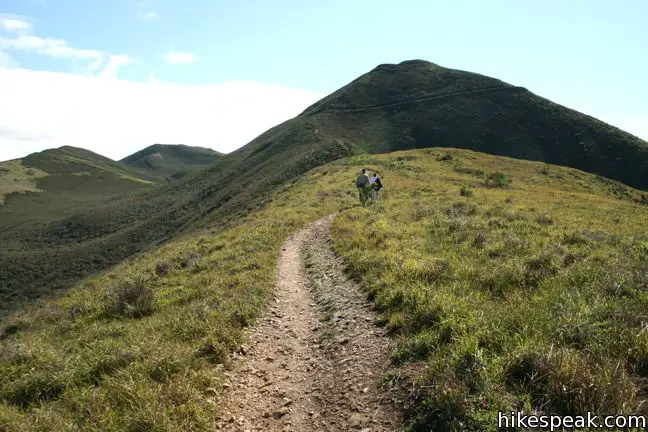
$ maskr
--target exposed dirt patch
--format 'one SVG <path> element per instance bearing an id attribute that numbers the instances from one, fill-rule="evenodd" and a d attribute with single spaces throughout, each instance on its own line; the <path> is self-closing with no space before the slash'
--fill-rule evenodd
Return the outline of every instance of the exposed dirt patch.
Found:
<path id="1" fill-rule="evenodd" d="M 35 168 L 30 168 L 23 166 L 21 160 L 13 160 L 0 163 L 0 205 L 3 205 L 5 201 L 5 196 L 14 193 L 37 192 L 44 192 L 37 187 L 35 180 L 41 178 L 48 176 L 48 174 Z"/>
<path id="2" fill-rule="evenodd" d="M 279 261 L 275 303 L 249 334 L 249 344 L 235 360 L 231 371 L 227 372 L 229 389 L 219 402 L 223 412 L 217 426 L 222 430 L 237 431 L 397 431 L 401 422 L 400 414 L 389 398 L 390 392 L 380 388 L 381 377 L 388 367 L 391 342 L 375 324 L 375 317 L 358 287 L 343 274 L 340 260 L 329 247 L 331 216 L 308 226 L 291 237 L 285 244 Z"/>

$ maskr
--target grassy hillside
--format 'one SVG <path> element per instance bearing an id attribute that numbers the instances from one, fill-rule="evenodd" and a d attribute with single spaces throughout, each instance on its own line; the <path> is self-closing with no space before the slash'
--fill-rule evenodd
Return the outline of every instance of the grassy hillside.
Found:
<path id="1" fill-rule="evenodd" d="M 37 235 L 21 236 L 21 252 L 0 253 L 0 285 L 14 284 L 6 290 L 13 296 L 17 288 L 29 299 L 56 288 L 65 288 L 80 277 L 114 264 L 133 253 L 167 240 L 180 232 L 190 232 L 200 227 L 223 226 L 266 204 L 273 191 L 312 168 L 345 156 L 434 146 L 467 148 L 495 154 L 567 165 L 607 176 L 641 188 L 648 188 L 648 143 L 592 118 L 552 103 L 525 90 L 485 76 L 443 68 L 424 61 L 410 61 L 395 65 L 381 65 L 309 108 L 304 113 L 267 131 L 242 148 L 220 158 L 206 169 L 165 187 L 105 203 L 43 227 Z M 62 248 L 55 261 L 40 252 L 46 247 Z M 641 200 L 639 196 L 627 197 L 620 194 L 619 198 Z M 48 267 L 47 273 L 42 271 L 43 261 Z"/>
<path id="2" fill-rule="evenodd" d="M 0 163 L 0 205 L 4 205 L 6 197 L 12 194 L 19 194 L 31 192 L 38 193 L 44 191 L 38 188 L 35 181 L 48 175 L 48 174 L 40 170 L 29 168 L 23 165 L 20 160 L 13 160 Z"/>
<path id="3" fill-rule="evenodd" d="M 408 418 L 414 430 L 494 430 L 493 414 L 497 407 L 529 407 L 579 413 L 586 409 L 607 413 L 637 411 L 645 395 L 646 353 L 641 320 L 648 305 L 645 294 L 648 220 L 638 190 L 572 169 L 451 149 L 433 149 L 346 158 L 314 169 L 269 195 L 267 205 L 219 228 L 212 228 L 137 256 L 108 271 L 79 283 L 63 297 L 0 320 L 0 423 L 7 430 L 212 430 L 224 371 L 222 365 L 241 342 L 241 332 L 262 310 L 272 287 L 275 262 L 283 239 L 307 222 L 345 208 L 334 224 L 334 245 L 347 262 L 350 274 L 360 280 L 400 342 L 393 360 L 406 366 L 400 378 L 415 386 L 388 379 L 413 390 Z M 381 204 L 359 209 L 353 183 L 360 166 L 381 171 L 385 187 Z"/>
<path id="4" fill-rule="evenodd" d="M 105 273 L 81 282 L 60 299 L 0 321 L 0 430 L 30 431 L 44 428 L 48 430 L 130 431 L 212 431 L 219 408 L 216 399 L 222 390 L 223 372 L 222 364 L 241 341 L 242 331 L 263 308 L 274 281 L 274 266 L 283 240 L 307 221 L 327 215 L 354 201 L 346 192 L 348 177 L 331 177 L 337 184 L 316 185 L 309 177 L 272 196 L 273 201 L 267 209 L 238 220 L 235 226 L 224 230 L 207 230 L 197 236 L 159 248 L 122 264 Z"/>
<path id="5" fill-rule="evenodd" d="M 384 157 L 354 159 L 359 163 L 384 172 L 389 198 L 375 208 L 353 210 L 335 220 L 334 245 L 347 262 L 352 275 L 362 280 L 377 309 L 383 313 L 390 329 L 400 337 L 394 362 L 421 366 L 408 369 L 405 388 L 412 390 L 407 414 L 415 431 L 496 430 L 497 411 L 519 410 L 567 415 L 647 414 L 648 343 L 644 323 L 648 307 L 648 206 L 617 201 L 609 184 L 600 178 L 564 168 L 498 158 L 468 152 L 431 150 Z"/>
<path id="6" fill-rule="evenodd" d="M 317 147 L 313 142 L 312 130 L 296 131 L 282 126 L 265 133 L 263 138 L 278 135 L 282 141 L 295 140 L 296 145 L 266 152 L 258 150 L 259 141 L 232 154 L 222 157 L 204 171 L 163 187 L 96 204 L 76 212 L 72 215 L 40 227 L 37 234 L 12 232 L 12 241 L 20 241 L 20 248 L 4 252 L 0 249 L 0 289 L 4 288 L 2 305 L 9 310 L 18 302 L 34 299 L 68 287 L 79 278 L 117 263 L 134 253 L 161 243 L 184 231 L 195 230 L 197 226 L 223 226 L 238 219 L 252 210 L 266 205 L 271 192 L 306 170 L 351 153 L 347 145 L 333 142 Z"/>
<path id="7" fill-rule="evenodd" d="M 155 144 L 121 160 L 120 162 L 127 165 L 140 168 L 154 172 L 163 176 L 169 180 L 176 180 L 185 176 L 191 172 L 211 164 L 223 155 L 211 149 L 199 147 L 194 147 L 183 145 L 167 145 Z"/>
<path id="8" fill-rule="evenodd" d="M 100 223 L 101 217 L 86 220 L 87 229 L 69 230 L 64 218 L 74 218 L 74 213 L 102 202 L 112 202 L 116 199 L 133 199 L 138 193 L 158 187 L 164 181 L 142 170 L 124 165 L 84 149 L 69 147 L 64 147 L 30 155 L 22 159 L 0 163 L 0 264 L 0 311 L 14 307 L 16 301 L 32 296 L 39 291 L 29 284 L 34 279 L 42 279 L 39 288 L 48 287 L 41 292 L 48 293 L 58 285 L 66 283 L 66 277 L 81 268 L 92 269 L 95 262 L 102 261 L 96 256 L 105 253 L 110 253 L 110 249 L 90 254 L 84 253 L 70 254 L 78 245 L 77 237 L 89 230 L 96 236 L 104 233 L 94 225 Z M 60 244 L 68 245 L 66 249 L 53 249 Z"/>
<path id="9" fill-rule="evenodd" d="M 156 184 L 145 174 L 87 150 L 71 147 L 63 147 L 29 155 L 21 160 L 0 162 L 0 194 L 3 204 L 0 208 L 0 219 L 3 223 L 3 228 L 8 228 L 17 223 L 26 223 L 38 221 L 47 221 L 71 214 L 71 210 L 102 198 L 122 195 L 134 190 L 150 188 Z"/>

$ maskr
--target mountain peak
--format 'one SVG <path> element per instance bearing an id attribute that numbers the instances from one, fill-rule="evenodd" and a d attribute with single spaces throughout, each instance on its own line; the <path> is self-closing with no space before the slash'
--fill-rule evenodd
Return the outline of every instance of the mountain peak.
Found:
<path id="1" fill-rule="evenodd" d="M 390 63 L 384 63 L 379 65 L 372 70 L 386 69 L 384 70 L 396 70 L 410 68 L 428 69 L 431 70 L 440 69 L 444 69 L 439 65 L 425 60 L 419 59 L 413 59 L 411 60 L 406 60 L 396 64 Z"/>
<path id="2" fill-rule="evenodd" d="M 474 73 L 445 68 L 424 60 L 416 59 L 404 61 L 398 64 L 381 64 L 340 89 L 314 104 L 305 110 L 301 115 L 311 115 L 326 111 L 342 111 L 386 107 L 396 104 L 410 103 L 430 98 L 477 92 L 492 89 L 519 89 L 496 79 Z"/>

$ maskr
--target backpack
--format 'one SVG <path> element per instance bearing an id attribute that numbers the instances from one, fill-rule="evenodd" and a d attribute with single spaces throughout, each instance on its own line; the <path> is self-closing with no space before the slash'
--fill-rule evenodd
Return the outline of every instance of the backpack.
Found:
<path id="1" fill-rule="evenodd" d="M 369 180 L 367 176 L 364 174 L 360 175 L 359 175 L 356 180 L 356 186 L 359 187 L 365 187 L 367 184 Z"/>
<path id="2" fill-rule="evenodd" d="M 382 183 L 380 179 L 381 178 L 377 178 L 373 185 L 375 190 L 378 191 L 383 187 Z"/>

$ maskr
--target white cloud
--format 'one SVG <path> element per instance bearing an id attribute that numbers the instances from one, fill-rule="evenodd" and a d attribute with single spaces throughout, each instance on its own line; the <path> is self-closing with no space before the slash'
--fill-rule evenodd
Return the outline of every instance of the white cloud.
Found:
<path id="1" fill-rule="evenodd" d="M 273 126 L 298 114 L 325 94 L 256 82 L 235 81 L 212 85 L 190 86 L 163 82 L 151 75 L 148 84 L 116 79 L 104 79 L 100 77 L 52 72 L 0 68 L 0 160 L 22 157 L 29 153 L 63 145 L 83 147 L 117 160 L 154 143 L 179 143 L 209 147 L 224 152 L 229 152 L 245 144 Z M 112 65 L 123 64 L 113 57 Z"/>
<path id="2" fill-rule="evenodd" d="M 129 56 L 125 55 L 112 55 L 108 62 L 102 71 L 101 70 L 100 76 L 104 78 L 117 78 L 117 71 L 119 67 L 132 61 Z"/>
<path id="3" fill-rule="evenodd" d="M 9 32 L 21 32 L 30 31 L 32 27 L 30 23 L 26 20 L 21 18 L 8 15 L 0 15 L 0 27 Z"/>
<path id="4" fill-rule="evenodd" d="M 174 51 L 170 51 L 164 55 L 166 61 L 171 64 L 189 64 L 194 63 L 197 59 L 195 55 L 190 53 L 178 52 Z"/>
<path id="5" fill-rule="evenodd" d="M 44 38 L 32 35 L 26 35 L 22 34 L 15 38 L 10 38 L 0 37 L 0 48 L 20 50 L 23 51 L 31 51 L 53 57 L 62 58 L 91 59 L 97 60 L 101 58 L 102 54 L 98 50 L 84 49 L 80 49 L 69 46 L 66 41 L 58 39 L 48 38 Z"/>
<path id="6" fill-rule="evenodd" d="M 6 51 L 13 50 L 34 53 L 62 59 L 85 60 L 89 62 L 85 70 L 91 73 L 99 71 L 106 59 L 106 54 L 94 49 L 83 49 L 71 46 L 65 40 L 47 37 L 43 37 L 32 34 L 32 28 L 27 20 L 13 16 L 5 15 L 0 15 L 0 27 L 15 34 L 0 36 L 0 67 L 17 67 Z M 128 55 L 113 55 L 109 59 L 102 72 L 103 76 L 115 76 L 118 67 L 129 61 Z"/>

